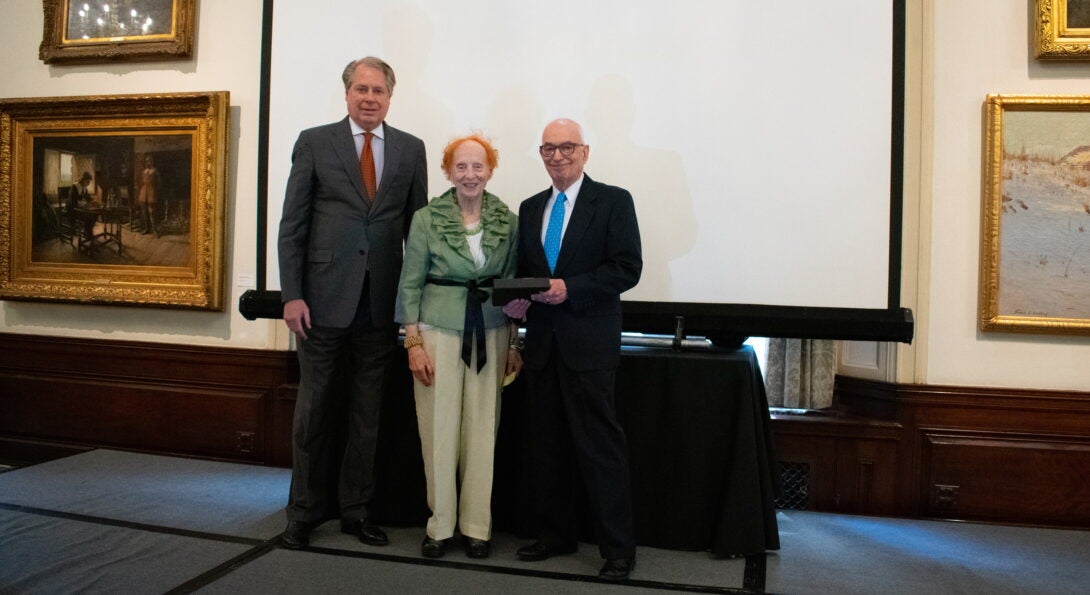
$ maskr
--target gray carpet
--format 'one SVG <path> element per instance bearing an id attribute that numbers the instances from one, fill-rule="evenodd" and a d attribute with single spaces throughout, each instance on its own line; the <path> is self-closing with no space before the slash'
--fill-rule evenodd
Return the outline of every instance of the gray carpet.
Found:
<path id="1" fill-rule="evenodd" d="M 417 593 L 463 590 L 478 593 L 630 593 L 672 590 L 718 593 L 742 592 L 745 585 L 772 593 L 1090 593 L 1090 532 L 891 519 L 786 511 L 779 513 L 782 550 L 749 561 L 716 560 L 707 553 L 640 548 L 637 569 L 625 585 L 605 584 L 594 577 L 601 562 L 595 546 L 583 543 L 577 553 L 533 564 L 517 561 L 514 551 L 525 542 L 503 533 L 494 534 L 492 558 L 471 561 L 456 544 L 441 561 L 424 560 L 418 555 L 423 527 L 388 527 L 392 545 L 380 548 L 366 546 L 340 532 L 336 520 L 317 528 L 307 551 L 288 551 L 273 546 L 284 523 L 282 510 L 290 481 L 288 470 L 101 450 L 0 473 L 0 593 L 299 593 L 384 592 Z"/>
<path id="2" fill-rule="evenodd" d="M 213 541 L 5 510 L 0 510 L 0 593 L 163 593 L 250 549 L 249 545 Z"/>
<path id="3" fill-rule="evenodd" d="M 283 528 L 283 510 L 290 481 L 290 470 L 105 450 L 94 450 L 88 452 L 0 474 L 0 502 L 194 531 L 262 539 L 274 538 Z"/>
<path id="4" fill-rule="evenodd" d="M 1090 593 L 1090 531 L 1029 528 L 954 522 L 924 521 L 786 511 L 778 513 L 783 550 L 768 557 L 767 591 L 779 593 L 965 593 L 969 594 Z"/>
<path id="5" fill-rule="evenodd" d="M 276 550 L 202 589 L 197 593 L 218 594 L 255 593 L 268 594 L 337 594 L 351 592 L 390 593 L 446 593 L 450 592 L 515 594 L 524 593 L 554 594 L 558 592 L 580 594 L 660 593 L 660 589 L 558 580 L 531 576 L 486 572 L 476 569 L 392 563 L 368 559 L 357 559 L 304 552 Z M 298 572 L 305 567 L 306 573 Z"/>
<path id="6" fill-rule="evenodd" d="M 745 565 L 744 559 L 731 560 L 713 559 L 708 553 L 675 551 L 641 546 L 638 551 L 637 567 L 631 578 L 661 586 L 680 585 L 717 588 L 725 587 L 742 588 Z M 529 542 L 501 532 L 493 534 L 491 558 L 483 560 L 467 559 L 460 544 L 454 541 L 439 565 L 486 566 L 496 572 L 510 571 L 552 574 L 570 579 L 595 576 L 602 564 L 596 544 L 582 544 L 574 555 L 557 557 L 540 563 L 527 563 L 517 559 L 516 550 Z M 391 556 L 400 557 L 419 566 L 431 562 L 420 558 L 420 545 L 424 535 L 423 527 L 385 527 L 391 542 L 389 546 L 379 548 L 363 545 L 353 537 L 340 533 L 338 521 L 330 521 L 317 528 L 311 535 L 311 548 L 342 551 L 347 555 L 356 553 L 374 556 Z"/>

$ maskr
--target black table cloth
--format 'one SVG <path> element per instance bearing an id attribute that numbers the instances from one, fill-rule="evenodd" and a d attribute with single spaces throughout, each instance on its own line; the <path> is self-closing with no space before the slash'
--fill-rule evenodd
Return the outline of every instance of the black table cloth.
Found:
<path id="1" fill-rule="evenodd" d="M 617 407 L 628 438 L 633 488 L 634 519 L 639 544 L 665 548 L 699 550 L 708 549 L 721 557 L 749 554 L 780 548 L 774 500 L 778 492 L 778 463 L 773 442 L 766 396 L 756 357 L 750 347 L 740 349 L 690 353 L 656 349 L 625 349 L 618 375 Z"/>
<path id="2" fill-rule="evenodd" d="M 646 348 L 624 348 L 618 373 L 616 394 L 618 415 L 627 435 L 631 470 L 634 519 L 638 545 L 675 549 L 708 550 L 719 556 L 741 556 L 780 548 L 774 500 L 779 490 L 778 467 L 764 387 L 754 352 L 749 347 L 733 350 L 719 349 L 691 352 Z M 384 399 L 376 465 L 377 492 L 372 514 L 378 522 L 389 524 L 423 524 L 427 517 L 422 466 L 410 377 L 403 353 L 398 355 Z M 494 527 L 532 538 L 536 529 L 532 513 L 533 485 L 528 456 L 527 412 L 521 378 L 504 390 L 496 457 L 493 499 Z M 591 522 L 583 518 L 585 538 L 592 539 Z"/>

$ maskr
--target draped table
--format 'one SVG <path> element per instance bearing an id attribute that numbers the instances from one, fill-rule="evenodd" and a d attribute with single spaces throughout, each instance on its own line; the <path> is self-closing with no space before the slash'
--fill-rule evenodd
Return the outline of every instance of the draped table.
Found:
<path id="1" fill-rule="evenodd" d="M 751 347 L 686 352 L 653 348 L 623 348 L 617 379 L 617 412 L 628 439 L 634 519 L 639 545 L 681 550 L 708 550 L 717 556 L 732 557 L 780 549 L 774 500 L 779 490 L 779 473 L 765 391 L 755 354 Z M 378 522 L 389 524 L 423 524 L 427 516 L 421 457 L 409 375 L 403 352 L 398 354 L 384 400 L 376 464 L 377 492 L 372 514 Z M 528 454 L 527 412 L 521 378 L 504 390 L 497 448 L 493 498 L 494 526 L 530 538 L 536 530 L 532 509 L 533 483 Z M 593 539 L 592 524 L 583 518 L 585 539 Z"/>

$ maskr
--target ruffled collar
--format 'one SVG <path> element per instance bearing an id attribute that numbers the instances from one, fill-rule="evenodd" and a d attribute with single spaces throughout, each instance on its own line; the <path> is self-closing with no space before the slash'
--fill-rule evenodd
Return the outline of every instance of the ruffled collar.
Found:
<path id="1" fill-rule="evenodd" d="M 461 214 L 456 198 L 455 189 L 452 187 L 442 195 L 432 200 L 429 205 L 432 215 L 432 226 L 438 236 L 454 249 L 472 260 L 466 238 L 466 231 L 462 223 Z M 481 207 L 482 247 L 487 255 L 508 238 L 510 231 L 508 223 L 511 212 L 499 198 L 485 190 Z"/>

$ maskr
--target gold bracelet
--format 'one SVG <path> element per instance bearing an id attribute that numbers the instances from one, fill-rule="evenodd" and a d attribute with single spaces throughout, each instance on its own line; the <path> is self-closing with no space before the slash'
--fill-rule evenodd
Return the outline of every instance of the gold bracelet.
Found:
<path id="1" fill-rule="evenodd" d="M 418 336 L 406 336 L 403 342 L 403 346 L 407 351 L 414 347 L 423 346 L 423 340 L 421 336 L 417 335 Z"/>

